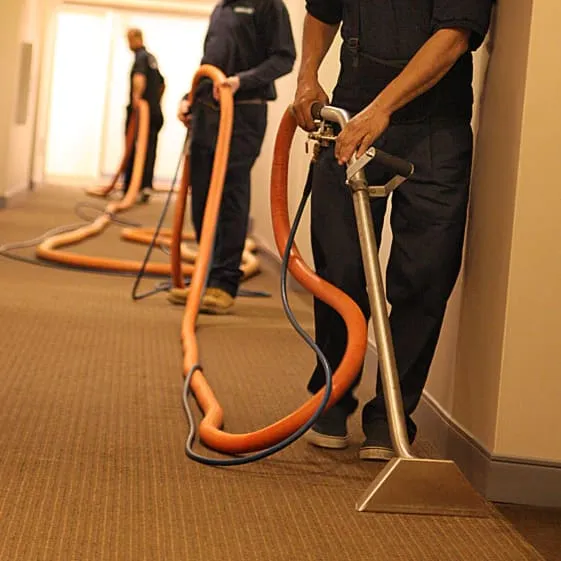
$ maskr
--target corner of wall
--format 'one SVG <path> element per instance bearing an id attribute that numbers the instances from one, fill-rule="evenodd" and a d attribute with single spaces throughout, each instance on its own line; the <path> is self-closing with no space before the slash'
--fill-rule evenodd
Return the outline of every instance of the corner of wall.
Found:
<path id="1" fill-rule="evenodd" d="M 502 3 L 497 6 L 491 40 L 492 52 L 485 77 L 472 179 L 472 190 L 466 242 L 465 271 L 458 344 L 458 354 L 455 372 L 455 392 L 451 415 L 477 437 L 490 452 L 494 451 L 501 372 L 515 201 L 519 171 L 520 149 L 528 54 L 531 7 L 526 0 L 513 0 L 506 8 Z"/>

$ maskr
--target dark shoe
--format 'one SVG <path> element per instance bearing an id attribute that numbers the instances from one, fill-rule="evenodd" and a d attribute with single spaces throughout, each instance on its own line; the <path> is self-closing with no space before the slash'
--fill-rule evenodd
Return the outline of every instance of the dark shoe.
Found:
<path id="1" fill-rule="evenodd" d="M 140 204 L 147 204 L 149 201 L 151 196 L 152 190 L 151 188 L 145 187 L 143 188 L 142 188 L 137 198 L 137 203 Z"/>
<path id="2" fill-rule="evenodd" d="M 308 432 L 305 438 L 309 443 L 318 447 L 330 449 L 343 449 L 347 447 L 349 443 L 349 437 L 346 426 L 347 420 L 347 413 L 335 405 L 322 415 Z"/>
<path id="3" fill-rule="evenodd" d="M 361 447 L 359 453 L 360 460 L 375 461 L 386 461 L 392 459 L 395 455 L 391 439 L 389 426 L 387 420 L 381 419 L 363 427 L 366 438 Z M 409 439 L 412 444 L 414 436 L 409 435 Z"/>

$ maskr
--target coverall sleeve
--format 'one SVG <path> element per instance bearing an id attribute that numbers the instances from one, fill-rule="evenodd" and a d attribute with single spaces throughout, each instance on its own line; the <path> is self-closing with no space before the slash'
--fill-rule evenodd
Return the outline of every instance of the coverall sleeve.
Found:
<path id="1" fill-rule="evenodd" d="M 330 25 L 335 25 L 341 22 L 343 14 L 342 0 L 306 0 L 306 10 L 310 15 L 324 23 Z"/>
<path id="2" fill-rule="evenodd" d="M 267 57 L 262 63 L 255 67 L 239 73 L 240 85 L 240 90 L 253 89 L 268 85 L 280 77 L 291 72 L 296 56 L 296 52 L 289 14 L 282 0 L 270 0 L 262 2 L 256 15 L 259 32 L 266 40 L 266 53 Z"/>
<path id="3" fill-rule="evenodd" d="M 141 74 L 145 76 L 148 76 L 149 67 L 148 60 L 147 56 L 140 55 L 136 57 L 132 70 L 132 74 Z"/>
<path id="4" fill-rule="evenodd" d="M 477 50 L 484 40 L 489 28 L 493 0 L 434 0 L 432 19 L 432 28 L 433 32 L 447 28 L 461 28 L 471 31 L 470 44 L 470 49 L 473 51 Z"/>

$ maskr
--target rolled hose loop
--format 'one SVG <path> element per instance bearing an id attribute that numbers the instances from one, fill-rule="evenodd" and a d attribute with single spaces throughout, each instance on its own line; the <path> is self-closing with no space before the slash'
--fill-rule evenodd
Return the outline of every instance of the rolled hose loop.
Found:
<path id="1" fill-rule="evenodd" d="M 130 185 L 124 200 L 108 203 L 102 213 L 91 223 L 66 233 L 48 237 L 35 249 L 38 258 L 72 267 L 106 271 L 137 273 L 143 268 L 143 263 L 131 260 L 125 260 L 85 255 L 62 250 L 63 247 L 74 245 L 102 233 L 115 219 L 118 213 L 128 210 L 135 204 L 141 187 L 147 150 L 150 121 L 149 105 L 145 100 L 141 100 L 137 109 L 133 110 L 127 131 L 125 153 L 118 172 L 108 187 L 87 190 L 90 195 L 105 196 L 113 189 L 132 155 L 133 147 L 137 144 Z M 192 264 L 196 258 L 196 252 L 190 251 L 181 245 L 183 241 L 195 241 L 194 235 L 181 235 L 187 195 L 189 186 L 189 156 L 185 155 L 180 192 L 177 198 L 183 206 L 177 205 L 173 231 L 162 230 L 159 237 L 159 245 L 171 247 L 173 257 L 170 263 L 149 262 L 144 267 L 144 272 L 153 275 L 167 276 L 172 275 L 174 286 L 184 287 L 183 277 L 192 275 L 194 269 Z M 253 255 L 251 241 L 247 241 L 247 249 L 243 252 L 241 269 L 245 280 L 259 273 L 259 263 L 257 257 Z M 149 244 L 155 232 L 154 228 L 125 228 L 120 235 L 122 239 L 144 244 Z M 181 214 L 181 222 L 177 220 L 177 214 Z M 180 235 L 173 235 L 176 230 Z"/>
<path id="2" fill-rule="evenodd" d="M 112 202 L 107 205 L 105 212 L 90 224 L 71 232 L 48 238 L 36 250 L 37 257 L 62 264 L 86 267 L 107 270 L 136 271 L 140 265 L 130 261 L 125 261 L 80 255 L 60 250 L 59 248 L 75 244 L 88 238 L 100 234 L 111 222 L 111 216 L 132 206 L 135 202 L 141 187 L 147 148 L 150 123 L 149 105 L 145 100 L 141 100 L 138 106 L 138 131 L 135 157 L 131 182 L 126 196 L 120 202 Z M 147 272 L 158 272 L 161 268 L 160 264 L 151 264 L 153 269 Z"/>
<path id="3" fill-rule="evenodd" d="M 213 173 L 204 218 L 199 253 L 186 306 L 182 328 L 182 340 L 184 355 L 184 376 L 191 374 L 190 388 L 204 415 L 199 427 L 200 439 L 209 447 L 222 453 L 235 454 L 254 452 L 268 449 L 290 436 L 311 419 L 321 402 L 325 390 L 317 393 L 291 414 L 273 424 L 250 433 L 232 434 L 221 430 L 223 423 L 223 411 L 200 368 L 192 369 L 200 363 L 195 331 L 199 304 L 212 251 L 212 245 L 219 213 L 223 185 L 228 158 L 233 116 L 233 100 L 229 88 L 220 88 L 221 117 Z M 367 338 L 367 324 L 359 307 L 350 297 L 317 276 L 304 262 L 297 247 L 293 246 L 290 256 L 289 270 L 300 283 L 317 297 L 336 310 L 345 321 L 348 332 L 347 348 L 340 364 L 333 376 L 333 389 L 328 406 L 335 404 L 351 386 L 362 366 L 366 350 Z M 284 253 L 290 231 L 287 194 L 289 154 L 296 127 L 296 122 L 289 109 L 285 113 L 280 125 L 275 144 L 271 183 L 271 198 L 272 216 L 276 242 L 280 254 Z M 202 66 L 196 76 L 191 89 L 192 93 L 202 76 L 207 76 L 219 84 L 224 78 L 221 72 L 212 67 Z"/>

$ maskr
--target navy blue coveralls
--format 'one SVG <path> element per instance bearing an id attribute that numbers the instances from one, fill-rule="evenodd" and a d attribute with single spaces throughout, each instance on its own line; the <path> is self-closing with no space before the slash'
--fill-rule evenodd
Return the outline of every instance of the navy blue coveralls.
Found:
<path id="1" fill-rule="evenodd" d="M 472 51 L 480 46 L 488 30 L 492 0 L 307 0 L 307 13 L 327 24 L 342 24 L 341 70 L 333 95 L 332 104 L 355 114 L 368 105 L 401 70 L 433 33 L 442 28 L 463 28 L 471 31 L 470 49 L 435 87 L 394 114 L 389 127 L 374 146 L 414 163 L 416 171 L 413 177 L 393 193 L 390 219 L 393 237 L 386 279 L 387 296 L 391 306 L 390 321 L 410 440 L 415 439 L 416 427 L 410 416 L 420 400 L 438 340 L 448 299 L 456 281 L 461 263 L 472 159 Z M 370 313 L 351 193 L 345 185 L 344 167 L 337 165 L 332 147 L 323 150 L 313 170 L 311 222 L 313 255 L 318 274 L 343 290 L 357 302 L 367 319 Z M 343 321 L 331 308 L 316 299 L 315 304 L 316 340 L 334 368 L 340 363 L 346 346 L 346 331 Z M 367 435 L 387 417 L 379 375 L 376 396 L 362 411 L 363 432 Z M 380 241 L 387 199 L 373 199 L 371 204 L 378 245 Z M 370 163 L 365 170 L 370 185 L 380 185 L 386 181 L 385 171 Z M 357 402 L 351 389 L 336 406 L 347 415 L 355 411 Z M 324 384 L 323 368 L 318 364 L 308 385 L 309 392 L 316 393 Z"/>
<path id="2" fill-rule="evenodd" d="M 138 73 L 144 75 L 146 79 L 146 88 L 143 94 L 143 99 L 147 101 L 150 109 L 150 126 L 143 178 L 141 188 L 152 188 L 157 148 L 158 135 L 163 125 L 164 121 L 160 103 L 162 88 L 165 82 L 160 72 L 156 58 L 143 47 L 135 50 L 135 60 L 130 73 L 130 99 L 127 111 L 125 130 L 127 130 L 132 113 L 133 76 Z M 134 166 L 135 148 L 134 148 L 125 170 L 123 189 L 124 193 L 128 191 Z"/>
<path id="3" fill-rule="evenodd" d="M 250 206 L 250 171 L 260 152 L 267 124 L 267 102 L 277 97 L 274 81 L 292 70 L 295 59 L 295 48 L 289 15 L 282 0 L 224 0 L 214 7 L 204 45 L 204 55 L 200 64 L 216 65 L 226 76 L 240 76 L 240 87 L 234 98 L 235 108 L 231 146 L 216 237 L 214 258 L 207 286 L 221 289 L 236 297 L 241 276 L 240 265 L 247 232 Z M 212 84 L 203 81 L 198 89 L 193 110 L 191 153 L 192 220 L 198 237 L 200 237 L 204 212 L 210 181 L 219 121 L 219 108 L 212 96 Z"/>

